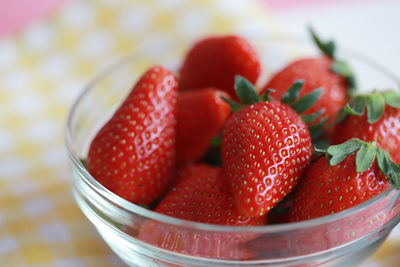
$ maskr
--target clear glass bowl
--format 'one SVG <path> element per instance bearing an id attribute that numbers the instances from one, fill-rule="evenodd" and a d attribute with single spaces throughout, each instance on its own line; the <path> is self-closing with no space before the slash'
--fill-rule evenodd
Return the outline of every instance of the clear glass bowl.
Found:
<path id="1" fill-rule="evenodd" d="M 186 48 L 162 44 L 154 46 L 118 62 L 102 73 L 90 83 L 72 107 L 68 120 L 66 131 L 66 144 L 73 176 L 73 191 L 76 201 L 83 212 L 95 226 L 100 234 L 117 255 L 129 265 L 134 266 L 314 266 L 353 266 L 369 256 L 379 247 L 400 220 L 400 191 L 389 190 L 358 206 L 333 215 L 298 223 L 248 227 L 238 227 L 222 226 L 191 222 L 174 218 L 156 213 L 124 200 L 105 188 L 92 177 L 81 163 L 80 158 L 86 157 L 89 144 L 97 131 L 108 120 L 140 74 L 153 64 L 161 64 L 176 70 Z M 294 59 L 306 55 L 313 55 L 317 53 L 314 46 L 303 40 L 296 40 L 283 37 L 278 37 L 265 40 L 252 41 L 260 53 L 265 76 L 260 79 L 262 84 L 270 74 Z M 338 54 L 349 61 L 358 78 L 359 86 L 367 91 L 377 88 L 398 88 L 400 83 L 393 75 L 382 67 L 353 51 L 343 49 Z"/>

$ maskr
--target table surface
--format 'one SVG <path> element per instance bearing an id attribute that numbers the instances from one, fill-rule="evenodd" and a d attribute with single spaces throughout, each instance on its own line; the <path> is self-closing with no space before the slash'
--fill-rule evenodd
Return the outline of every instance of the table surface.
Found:
<path id="1" fill-rule="evenodd" d="M 357 47 L 389 65 L 395 73 L 400 74 L 399 54 L 394 49 L 400 45 L 395 26 L 400 25 L 398 15 L 400 6 L 398 1 L 369 1 L 361 6 L 359 1 L 327 1 L 331 6 L 321 5 L 311 0 L 304 0 L 302 5 L 293 6 L 293 1 L 285 0 L 286 5 L 270 4 L 273 12 L 258 2 L 242 0 L 196 0 L 192 1 L 176 0 L 158 0 L 144 1 L 112 0 L 92 1 L 75 0 L 60 4 L 56 10 L 43 12 L 51 15 L 16 30 L 0 31 L 0 152 L 0 265 L 15 266 L 124 266 L 104 243 L 73 201 L 70 189 L 70 176 L 63 141 L 63 132 L 68 109 L 85 84 L 98 72 L 117 58 L 129 52 L 151 53 L 146 47 L 155 41 L 171 42 L 177 39 L 190 41 L 209 33 L 235 32 L 244 35 L 256 33 L 266 37 L 277 31 L 303 32 L 304 21 L 309 20 L 321 31 L 331 34 L 341 42 Z M 398 228 L 379 251 L 364 266 L 393 266 L 400 261 L 400 236 Z M 375 22 L 363 27 L 376 10 Z M 334 8 L 336 13 L 328 12 Z"/>

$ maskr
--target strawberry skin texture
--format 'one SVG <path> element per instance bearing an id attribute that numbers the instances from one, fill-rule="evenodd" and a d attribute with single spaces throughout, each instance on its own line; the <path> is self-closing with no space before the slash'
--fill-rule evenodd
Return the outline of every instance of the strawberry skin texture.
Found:
<path id="1" fill-rule="evenodd" d="M 224 172 L 230 184 L 236 203 L 237 209 L 247 216 L 259 216 L 266 213 L 295 187 L 304 169 L 308 165 L 312 151 L 311 139 L 307 127 L 300 117 L 290 108 L 286 105 L 278 102 L 260 102 L 241 109 L 234 113 L 227 121 L 223 131 L 221 149 Z"/>
<path id="2" fill-rule="evenodd" d="M 377 141 L 377 145 L 388 152 L 392 159 L 396 164 L 400 164 L 400 155 L 399 151 L 400 143 L 400 110 L 386 105 L 385 110 L 381 118 L 373 124 L 369 124 L 367 120 L 367 115 L 359 116 L 349 115 L 340 123 L 335 126 L 331 139 L 332 144 L 340 144 L 352 138 L 357 138 L 369 142 L 374 140 Z"/>
<path id="3" fill-rule="evenodd" d="M 230 94 L 233 99 L 238 100 L 234 88 L 234 79 L 235 75 L 241 75 L 247 79 L 254 85 L 260 75 L 261 67 L 259 57 L 256 51 L 248 41 L 241 37 L 233 35 L 218 37 L 210 37 L 197 42 L 190 50 L 185 57 L 184 62 L 180 70 L 180 90 L 191 90 L 206 87 L 216 87 Z"/>
<path id="4" fill-rule="evenodd" d="M 239 226 L 252 225 L 260 225 L 265 223 L 265 217 L 252 218 L 241 215 L 236 210 L 229 186 L 224 176 L 222 167 L 215 167 L 204 164 L 197 165 L 190 165 L 180 171 L 180 182 L 164 197 L 155 210 L 157 212 L 165 214 L 170 216 L 193 221 L 214 224 Z"/>
<path id="5" fill-rule="evenodd" d="M 141 77 L 127 97 L 111 118 L 96 135 L 91 144 L 88 155 L 88 170 L 100 183 L 113 192 L 129 201 L 139 204 L 149 204 L 158 198 L 165 190 L 170 181 L 175 162 L 175 112 L 177 97 L 177 79 L 172 72 L 160 66 L 153 66 Z"/>
<path id="6" fill-rule="evenodd" d="M 315 162 L 311 164 L 298 186 L 294 198 L 294 205 L 290 212 L 290 221 L 301 221 L 320 217 L 336 213 L 357 205 L 377 195 L 390 187 L 390 185 L 375 162 L 364 173 L 356 173 L 355 154 L 349 156 L 342 162 L 335 166 L 330 166 L 325 157 L 321 157 Z"/>
<path id="7" fill-rule="evenodd" d="M 176 110 L 177 125 L 176 130 L 176 158 L 178 164 L 182 164 L 195 161 L 201 158 L 207 151 L 213 138 L 217 136 L 231 112 L 229 104 L 222 100 L 221 96 L 229 98 L 228 94 L 222 91 L 212 88 L 199 89 L 201 90 L 181 92 L 178 98 Z"/>
<path id="8" fill-rule="evenodd" d="M 324 108 L 325 112 L 315 121 L 319 122 L 321 117 L 329 117 L 327 123 L 331 123 L 334 122 L 340 109 L 345 106 L 349 98 L 347 94 L 347 82 L 344 78 L 330 70 L 333 60 L 325 56 L 315 58 L 306 58 L 298 60 L 290 64 L 273 76 L 267 84 L 261 91 L 260 96 L 264 93 L 266 89 L 272 88 L 276 92 L 271 92 L 270 96 L 276 99 L 280 99 L 292 84 L 297 80 L 304 79 L 304 84 L 300 92 L 299 97 L 303 97 L 306 94 L 318 88 L 322 88 L 322 94 L 318 101 L 309 109 L 301 114 L 309 114 L 317 112 Z"/>
<path id="9" fill-rule="evenodd" d="M 155 210 L 157 212 L 182 219 L 205 223 L 236 226 L 257 225 L 261 225 L 266 223 L 267 217 L 250 218 L 240 215 L 236 209 L 226 180 L 225 180 L 222 168 L 210 166 L 205 164 L 198 164 L 194 165 L 189 165 L 179 171 L 178 176 L 180 176 L 178 184 L 164 197 Z M 255 233 L 235 233 L 227 232 L 219 233 L 211 231 L 197 230 L 193 228 L 180 227 L 162 223 L 154 220 L 149 220 L 144 223 L 140 229 L 138 238 L 143 241 L 162 248 L 180 253 L 203 257 L 233 259 L 242 259 L 251 257 L 253 255 L 239 244 L 249 240 L 255 237 Z"/>

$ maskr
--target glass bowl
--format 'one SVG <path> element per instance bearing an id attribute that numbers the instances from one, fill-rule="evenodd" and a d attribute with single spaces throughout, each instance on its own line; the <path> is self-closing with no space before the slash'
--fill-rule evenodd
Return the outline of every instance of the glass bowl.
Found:
<path id="1" fill-rule="evenodd" d="M 303 266 L 353 266 L 369 256 L 380 246 L 400 220 L 400 191 L 389 190 L 362 204 L 339 213 L 324 217 L 298 223 L 245 227 L 222 226 L 191 222 L 159 214 L 124 200 L 101 185 L 89 174 L 79 159 L 86 157 L 89 145 L 96 132 L 108 120 L 141 73 L 154 64 L 160 64 L 176 70 L 186 50 L 183 46 L 173 46 L 164 43 L 149 47 L 117 62 L 94 79 L 86 88 L 74 104 L 69 115 L 66 130 L 66 144 L 72 171 L 73 193 L 80 208 L 114 252 L 129 265 L 134 266 Z M 292 60 L 305 55 L 314 55 L 318 53 L 313 45 L 303 40 L 281 36 L 263 40 L 252 40 L 260 54 L 264 73 L 259 82 L 263 83 L 271 73 L 279 69 Z M 357 75 L 359 87 L 367 91 L 378 88 L 398 88 L 400 83 L 389 71 L 354 51 L 343 49 L 339 51 L 339 57 L 344 58 L 349 62 Z"/>

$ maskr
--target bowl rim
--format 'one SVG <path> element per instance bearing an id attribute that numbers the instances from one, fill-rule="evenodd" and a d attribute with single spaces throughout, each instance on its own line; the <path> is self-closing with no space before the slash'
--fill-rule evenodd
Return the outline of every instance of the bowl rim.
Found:
<path id="1" fill-rule="evenodd" d="M 232 226 L 211 224 L 191 221 L 177 218 L 162 214 L 145 208 L 126 200 L 112 192 L 97 181 L 88 171 L 82 163 L 75 149 L 71 131 L 74 115 L 80 103 L 89 92 L 104 78 L 138 58 L 136 55 L 131 54 L 120 58 L 98 73 L 85 87 L 75 100 L 68 114 L 64 134 L 64 139 L 68 155 L 74 168 L 76 168 L 82 175 L 79 176 L 95 193 L 114 205 L 116 209 L 121 209 L 132 214 L 163 223 L 171 225 L 207 231 L 222 232 L 246 232 L 265 233 L 286 232 L 294 230 L 299 230 L 323 224 L 327 224 L 350 216 L 373 205 L 396 191 L 400 196 L 400 191 L 390 188 L 370 199 L 360 204 L 337 213 L 299 222 L 256 226 Z M 372 67 L 383 74 L 395 83 L 400 87 L 400 79 L 390 71 L 380 64 L 356 51 L 342 46 L 339 49 L 351 53 L 353 57 Z M 270 36 L 262 40 L 264 42 L 271 42 L 275 41 L 282 42 L 304 42 L 304 37 L 296 36 L 286 36 L 278 35 L 276 36 Z"/>

